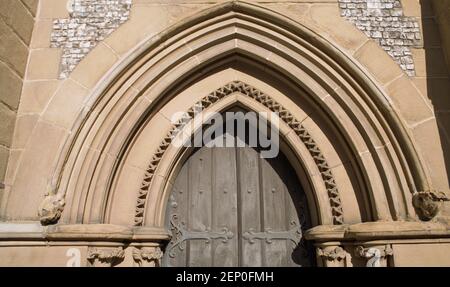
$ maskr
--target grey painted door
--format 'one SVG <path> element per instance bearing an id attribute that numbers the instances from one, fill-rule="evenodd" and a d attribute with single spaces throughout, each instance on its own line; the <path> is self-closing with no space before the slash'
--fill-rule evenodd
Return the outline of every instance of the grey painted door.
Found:
<path id="1" fill-rule="evenodd" d="M 163 262 L 164 266 L 306 266 L 312 265 L 310 250 L 302 238 L 302 232 L 310 227 L 305 196 L 294 172 L 287 160 L 281 153 L 277 158 L 269 160 L 260 157 L 258 151 L 250 147 L 240 148 L 213 148 L 203 147 L 195 152 L 184 164 L 175 181 L 167 209 L 167 226 L 172 232 L 172 239 L 167 246 Z"/>

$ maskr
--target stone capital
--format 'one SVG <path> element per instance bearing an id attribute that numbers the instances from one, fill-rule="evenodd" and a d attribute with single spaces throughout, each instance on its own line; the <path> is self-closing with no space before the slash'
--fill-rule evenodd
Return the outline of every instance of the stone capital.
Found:
<path id="1" fill-rule="evenodd" d="M 91 247 L 88 251 L 87 259 L 91 267 L 112 267 L 120 263 L 125 257 L 125 253 L 122 247 L 110 248 L 103 248 Z"/>
<path id="2" fill-rule="evenodd" d="M 346 262 L 347 252 L 340 246 L 327 246 L 325 247 L 318 247 L 317 250 L 317 256 L 321 258 L 322 260 L 323 266 L 328 267 L 344 267 L 346 266 Z"/>
<path id="3" fill-rule="evenodd" d="M 393 256 L 393 250 L 390 245 L 385 245 L 383 246 L 370 246 L 372 247 L 357 246 L 355 249 L 355 254 L 356 256 L 365 260 L 365 267 L 388 267 L 388 257 Z"/>
<path id="4" fill-rule="evenodd" d="M 139 267 L 158 267 L 161 265 L 160 262 L 163 256 L 163 253 L 160 247 L 143 247 L 139 248 L 135 247 L 133 250 L 133 258 Z"/>

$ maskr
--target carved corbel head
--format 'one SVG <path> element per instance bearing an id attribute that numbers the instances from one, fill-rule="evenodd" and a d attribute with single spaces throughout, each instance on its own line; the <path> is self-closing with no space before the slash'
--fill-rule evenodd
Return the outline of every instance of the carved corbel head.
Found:
<path id="1" fill-rule="evenodd" d="M 57 223 L 57 222 L 61 216 L 63 210 L 65 205 L 65 200 L 62 195 L 50 192 L 46 192 L 44 200 L 41 203 L 39 207 L 38 213 L 42 225 L 48 225 Z"/>
<path id="2" fill-rule="evenodd" d="M 442 202 L 450 200 L 445 193 L 441 192 L 433 191 L 421 191 L 423 192 L 418 192 L 413 195 L 413 205 L 419 218 L 424 221 L 428 221 L 434 218 L 438 213 L 442 204 Z"/>

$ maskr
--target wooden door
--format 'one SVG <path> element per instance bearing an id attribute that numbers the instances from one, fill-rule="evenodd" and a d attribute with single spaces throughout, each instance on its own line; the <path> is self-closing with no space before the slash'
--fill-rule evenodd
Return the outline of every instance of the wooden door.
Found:
<path id="1" fill-rule="evenodd" d="M 167 246 L 163 262 L 163 266 L 187 266 L 191 267 L 204 266 L 306 266 L 313 264 L 310 250 L 302 238 L 302 233 L 310 227 L 305 196 L 294 172 L 284 155 L 280 154 L 277 158 L 268 160 L 260 157 L 258 151 L 250 147 L 240 148 L 213 148 L 203 147 L 195 152 L 185 163 L 177 177 L 169 200 L 167 214 L 167 226 L 172 232 L 172 239 Z"/>

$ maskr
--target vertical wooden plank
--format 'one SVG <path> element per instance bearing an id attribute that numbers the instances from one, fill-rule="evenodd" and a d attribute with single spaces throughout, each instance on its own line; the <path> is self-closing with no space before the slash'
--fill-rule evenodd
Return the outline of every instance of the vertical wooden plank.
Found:
<path id="1" fill-rule="evenodd" d="M 299 218 L 294 201 L 299 200 L 299 196 L 298 189 L 302 187 L 296 185 L 297 181 L 295 179 L 294 175 L 288 166 L 288 162 L 284 157 L 280 157 L 280 160 L 287 162 L 283 166 L 283 175 L 282 179 L 286 186 L 285 202 L 286 210 L 286 226 L 288 231 L 300 226 Z M 300 255 L 295 252 L 297 247 L 292 241 L 288 240 L 286 242 L 287 255 L 286 253 L 287 262 L 287 266 L 297 266 L 297 260 L 296 255 Z"/>
<path id="2" fill-rule="evenodd" d="M 213 148 L 213 163 L 214 167 L 213 176 L 213 226 L 212 231 L 219 232 L 227 230 L 233 232 L 233 238 L 225 242 L 218 240 L 213 240 L 213 265 L 222 267 L 238 266 L 238 235 L 237 202 L 237 185 L 236 162 L 236 149 L 232 148 Z"/>
<path id="3" fill-rule="evenodd" d="M 277 160 L 260 159 L 261 166 L 262 186 L 264 209 L 264 224 L 263 228 L 266 230 L 279 231 L 286 231 L 285 201 L 286 187 L 280 178 L 278 174 L 281 171 L 278 169 Z M 285 240 L 274 240 L 270 243 L 264 242 L 265 262 L 265 266 L 274 267 L 279 267 L 286 266 L 287 262 L 286 255 L 287 253 Z"/>
<path id="4" fill-rule="evenodd" d="M 258 152 L 251 148 L 203 148 L 192 155 L 182 168 L 176 179 L 167 211 L 169 221 L 171 216 L 177 215 L 179 223 L 185 223 L 184 227 L 188 233 L 197 235 L 201 232 L 220 233 L 225 228 L 234 235 L 227 243 L 218 238 L 208 242 L 204 239 L 195 239 L 187 241 L 185 250 L 176 249 L 176 257 L 172 258 L 165 256 L 164 266 L 308 266 L 310 262 L 302 250 L 295 250 L 291 240 L 274 240 L 269 244 L 263 239 L 256 239 L 253 244 L 243 238 L 244 233 L 253 230 L 261 235 L 268 229 L 273 231 L 288 232 L 295 226 L 290 223 L 309 225 L 309 217 L 305 196 L 295 173 L 285 156 L 281 154 L 278 158 L 269 160 L 261 159 Z M 301 222 L 299 212 L 306 213 L 306 222 Z"/>
<path id="5" fill-rule="evenodd" d="M 306 230 L 310 228 L 309 223 L 310 225 L 309 211 L 307 205 L 307 199 L 302 187 L 293 169 L 289 165 L 285 165 L 285 178 L 282 179 L 287 183 L 288 191 L 289 191 L 286 203 L 288 213 L 287 216 L 288 224 L 293 221 L 302 229 L 302 233 Z M 304 248 L 302 248 L 301 243 L 293 248 L 291 243 L 288 243 L 288 258 L 291 266 L 310 266 L 311 264 L 308 254 Z M 284 158 L 285 162 L 288 163 L 287 159 Z"/>
<path id="6" fill-rule="evenodd" d="M 241 235 L 240 240 L 241 240 L 240 265 L 247 267 L 251 266 L 255 267 L 262 266 L 262 242 L 259 240 L 254 241 L 253 243 L 243 238 L 244 233 L 251 231 L 261 232 L 261 211 L 260 200 L 259 177 L 259 155 L 252 147 L 237 148 L 238 156 L 239 183 L 240 187 L 239 191 L 240 207 L 239 214 L 241 223 L 240 226 Z"/>
<path id="7" fill-rule="evenodd" d="M 178 216 L 178 222 L 187 226 L 188 214 L 187 204 L 189 191 L 188 186 L 188 164 L 185 164 L 182 168 L 178 175 L 176 179 L 169 199 L 167 211 L 166 216 L 166 226 L 171 227 L 171 221 L 173 216 Z M 163 266 L 186 266 L 186 252 L 187 252 L 186 248 L 182 249 L 175 247 L 173 253 L 175 257 L 171 257 L 170 254 L 165 254 L 164 259 Z"/>
<path id="8" fill-rule="evenodd" d="M 189 160 L 189 169 L 190 195 L 188 208 L 189 210 L 189 223 L 188 228 L 189 232 L 204 232 L 212 229 L 212 208 L 211 204 L 212 198 L 212 192 L 211 188 L 212 184 L 212 151 L 208 148 L 202 148 L 193 155 Z M 188 266 L 193 267 L 198 267 L 211 266 L 212 262 L 211 257 L 212 250 L 211 243 L 207 240 L 199 239 L 197 240 L 189 240 Z"/>

